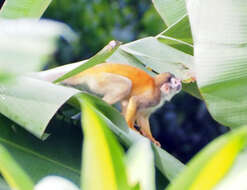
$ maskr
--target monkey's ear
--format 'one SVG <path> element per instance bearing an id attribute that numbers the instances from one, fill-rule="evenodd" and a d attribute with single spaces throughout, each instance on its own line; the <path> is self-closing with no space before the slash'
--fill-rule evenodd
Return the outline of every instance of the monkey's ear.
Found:
<path id="1" fill-rule="evenodd" d="M 168 83 L 164 83 L 160 88 L 161 91 L 165 94 L 169 94 L 170 92 L 170 85 Z"/>

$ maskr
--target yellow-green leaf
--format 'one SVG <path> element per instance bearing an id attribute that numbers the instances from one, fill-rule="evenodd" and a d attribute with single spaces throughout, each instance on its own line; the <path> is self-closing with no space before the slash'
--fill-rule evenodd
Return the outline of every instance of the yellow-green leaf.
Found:
<path id="1" fill-rule="evenodd" d="M 125 169 L 123 157 L 123 151 L 113 135 L 107 126 L 107 123 L 98 115 L 97 111 L 89 100 L 86 95 L 81 94 L 77 96 L 82 106 L 83 111 L 82 120 L 84 135 L 83 151 L 82 174 L 82 189 L 87 190 L 102 190 L 100 189 L 115 190 L 117 189 L 121 190 L 125 190 L 130 189 L 127 180 L 127 175 Z"/>
<path id="2" fill-rule="evenodd" d="M 93 102 L 94 108 L 95 110 L 98 114 L 100 118 L 106 122 L 108 127 L 114 132 L 120 141 L 122 143 L 128 147 L 129 147 L 140 140 L 144 138 L 146 138 L 132 130 L 129 129 L 125 120 L 119 112 L 114 108 L 100 99 L 93 96 L 89 94 L 83 94 L 83 96 L 79 99 L 83 100 L 85 98 L 90 100 L 90 102 Z M 181 162 L 167 152 L 163 149 L 154 145 L 152 148 L 155 158 L 155 164 L 157 168 L 161 171 L 163 175 L 162 177 L 164 177 L 169 180 L 172 180 L 183 170 L 184 166 Z M 76 104 L 74 101 L 75 98 L 72 98 L 69 102 L 76 106 Z"/>
<path id="3" fill-rule="evenodd" d="M 0 172 L 12 189 L 19 190 L 32 190 L 34 185 L 33 182 L 25 172 L 18 164 L 15 160 L 3 145 L 0 142 Z"/>
<path id="4" fill-rule="evenodd" d="M 51 2 L 53 0 L 6 0 L 0 12 L 0 17 L 5 18 L 21 18 L 25 17 L 30 18 L 40 18 L 44 12 Z"/>
<path id="5" fill-rule="evenodd" d="M 53 82 L 56 83 L 57 83 L 62 81 L 79 73 L 89 68 L 98 64 L 102 63 L 108 58 L 117 50 L 120 45 L 120 42 L 116 41 L 111 41 L 100 51 L 95 55 L 88 60 L 83 64 L 79 66 L 65 74 L 60 77 Z"/>
<path id="6" fill-rule="evenodd" d="M 243 149 L 246 145 L 247 139 L 247 127 L 243 127 L 239 129 L 224 135 L 220 137 L 211 143 L 190 161 L 187 168 L 175 179 L 167 189 L 170 190 L 175 190 L 179 189 L 188 190 L 208 190 L 214 188 L 226 175 L 230 171 L 234 164 L 236 159 L 237 159 L 238 155 Z"/>

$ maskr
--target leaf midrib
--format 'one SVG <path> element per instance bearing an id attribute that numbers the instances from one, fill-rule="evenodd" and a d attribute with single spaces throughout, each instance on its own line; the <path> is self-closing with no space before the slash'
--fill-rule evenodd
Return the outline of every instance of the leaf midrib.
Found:
<path id="1" fill-rule="evenodd" d="M 10 142 L 2 138 L 0 138 L 0 143 L 2 140 L 2 142 L 15 148 L 20 150 L 21 151 L 28 153 L 37 157 L 44 160 L 48 161 L 57 165 L 66 169 L 70 170 L 75 173 L 80 175 L 80 171 L 77 170 L 73 168 L 67 166 L 55 160 L 54 160 L 42 155 L 30 150 L 12 142 Z"/>

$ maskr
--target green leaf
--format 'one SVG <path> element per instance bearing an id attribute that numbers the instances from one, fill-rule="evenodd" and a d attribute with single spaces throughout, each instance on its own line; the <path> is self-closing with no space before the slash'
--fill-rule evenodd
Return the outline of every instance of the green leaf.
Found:
<path id="1" fill-rule="evenodd" d="M 160 36 L 162 35 L 168 37 L 177 39 L 189 44 L 192 44 L 193 42 L 191 31 L 189 20 L 188 16 L 186 15 L 182 17 L 175 23 L 160 34 L 158 35 Z"/>
<path id="2" fill-rule="evenodd" d="M 0 113 L 4 115 L 20 125 L 33 134 L 38 137 L 42 138 L 45 130 L 49 122 L 54 115 L 61 106 L 71 97 L 81 91 L 56 85 L 51 83 L 35 79 L 28 77 L 18 77 L 14 83 L 2 84 L 0 90 Z"/>
<path id="3" fill-rule="evenodd" d="M 158 12 L 168 27 L 169 26 L 173 24 L 186 14 L 185 0 L 175 0 L 177 1 L 171 0 L 152 0 L 155 7 Z"/>
<path id="4" fill-rule="evenodd" d="M 0 146 L 4 148 L 31 180 L 32 183 L 35 184 L 42 178 L 49 175 L 57 175 L 65 177 L 71 180 L 79 186 L 80 175 L 81 149 L 81 132 L 79 128 L 78 129 L 67 126 L 62 121 L 59 123 L 55 123 L 51 125 L 51 133 L 46 141 L 41 141 L 30 134 L 12 122 L 0 115 Z M 8 163 L 0 161 L 0 165 L 1 164 L 8 169 L 13 169 L 13 175 L 12 173 L 8 176 L 16 180 L 20 179 L 15 175 L 21 174 L 16 167 L 12 168 Z"/>
<path id="5" fill-rule="evenodd" d="M 33 71 L 39 71 L 43 67 L 46 62 L 48 57 L 55 51 L 56 47 L 56 42 L 61 35 L 67 40 L 71 42 L 76 39 L 76 37 L 72 30 L 65 25 L 64 24 L 52 21 L 44 20 L 39 21 L 31 19 L 22 19 L 14 20 L 0 19 L 0 71 L 1 69 L 0 78 L 6 78 Z"/>
<path id="6" fill-rule="evenodd" d="M 163 149 L 154 145 L 152 147 L 154 152 L 155 158 L 155 165 L 168 180 L 171 181 L 185 168 L 185 165 L 182 163 L 180 161 L 170 154 Z"/>
<path id="7" fill-rule="evenodd" d="M 193 55 L 192 35 L 191 32 L 189 20 L 187 15 L 185 15 L 175 23 L 169 27 L 164 31 L 155 37 L 158 39 L 162 42 L 188 54 Z"/>
<path id="8" fill-rule="evenodd" d="M 152 76 L 156 75 L 155 74 L 155 73 L 146 68 L 145 65 L 141 64 L 143 63 L 141 62 L 131 54 L 128 53 L 124 51 L 120 48 L 118 49 L 114 52 L 112 56 L 107 59 L 107 62 L 117 63 L 128 64 L 139 68 L 143 70 Z"/>
<path id="9" fill-rule="evenodd" d="M 12 188 L 18 190 L 32 190 L 34 185 L 30 178 L 29 177 L 18 164 L 5 147 L 0 143 L 0 172 L 3 176 L 10 186 Z"/>
<path id="10" fill-rule="evenodd" d="M 247 79 L 247 31 L 247 13 L 246 9 L 247 5 L 247 1 L 243 0 L 236 1 L 226 0 L 217 0 L 219 1 L 210 0 L 202 1 L 190 0 L 188 3 L 188 8 L 194 41 L 195 55 L 195 69 L 198 86 L 212 116 L 219 122 L 228 127 L 237 127 L 247 124 L 247 119 L 246 115 L 247 91 L 246 85 Z"/>
<path id="11" fill-rule="evenodd" d="M 183 84 L 183 90 L 193 96 L 199 99 L 203 100 L 203 99 L 198 88 L 196 83 L 195 82 L 193 83 Z"/>
<path id="12" fill-rule="evenodd" d="M 107 58 L 111 56 L 114 52 L 120 46 L 120 42 L 116 41 L 111 41 L 111 42 L 95 55 L 88 60 L 83 64 L 65 74 L 54 81 L 54 83 L 57 83 L 62 81 L 83 71 L 91 67 L 104 62 Z"/>
<path id="13" fill-rule="evenodd" d="M 169 46 L 152 37 L 148 37 L 120 46 L 121 50 L 122 50 L 134 56 L 139 61 L 146 66 L 151 68 L 155 71 L 159 73 L 166 72 L 170 72 L 174 74 L 179 78 L 183 80 L 187 80 L 192 77 L 193 69 L 193 57 L 190 55 Z"/>
<path id="14" fill-rule="evenodd" d="M 30 18 L 40 18 L 44 12 L 51 2 L 53 0 L 6 0 L 0 12 L 0 18 L 12 18 L 10 19 L 17 18 L 21 18 L 25 17 Z"/>
<path id="15" fill-rule="evenodd" d="M 193 47 L 192 45 L 177 39 L 169 37 L 162 35 L 160 36 L 158 36 L 157 39 L 161 42 L 172 47 L 185 53 L 191 55 L 193 55 Z"/>
<path id="16" fill-rule="evenodd" d="M 134 131 L 129 129 L 127 125 L 125 120 L 119 112 L 111 106 L 106 103 L 100 99 L 89 94 L 83 94 L 83 98 L 86 98 L 85 97 L 91 101 L 89 102 L 93 102 L 94 107 L 94 111 L 97 111 L 100 118 L 104 120 L 110 128 L 116 135 L 120 141 L 122 143 L 129 147 L 144 138 L 146 137 L 144 137 Z M 184 168 L 184 165 L 178 160 L 176 158 L 172 156 L 164 150 L 160 148 L 153 144 L 152 148 L 154 152 L 155 156 L 155 163 L 157 167 L 167 179 L 171 180 L 174 179 L 177 174 Z"/>
<path id="17" fill-rule="evenodd" d="M 141 190 L 141 188 L 139 184 L 137 184 L 131 189 L 134 190 Z"/>
<path id="18" fill-rule="evenodd" d="M 94 109 L 93 102 L 90 102 L 86 95 L 81 94 L 77 96 L 82 106 L 83 111 L 82 120 L 84 135 L 83 149 L 82 178 L 82 189 L 89 190 L 94 190 L 107 189 L 111 190 L 120 189 L 126 190 L 130 188 L 127 181 L 127 175 L 125 169 L 123 155 L 123 151 L 118 143 L 110 131 L 107 126 L 108 125 L 98 114 Z"/>
<path id="19" fill-rule="evenodd" d="M 154 161 L 154 157 L 152 149 L 150 143 L 147 139 L 143 139 L 138 142 L 129 148 L 126 159 L 126 165 L 130 182 L 134 185 L 139 183 L 142 190 L 155 190 L 155 174 Z"/>
<path id="20" fill-rule="evenodd" d="M 189 162 L 188 166 L 170 185 L 167 189 L 170 190 L 175 190 L 179 189 L 188 190 L 186 189 L 193 190 L 206 190 L 214 188 L 216 184 L 218 184 L 226 175 L 230 171 L 232 167 L 236 162 L 238 156 L 246 145 L 247 141 L 247 128 L 245 127 L 240 128 L 240 129 L 233 131 L 218 138 L 211 143 L 198 154 Z"/>

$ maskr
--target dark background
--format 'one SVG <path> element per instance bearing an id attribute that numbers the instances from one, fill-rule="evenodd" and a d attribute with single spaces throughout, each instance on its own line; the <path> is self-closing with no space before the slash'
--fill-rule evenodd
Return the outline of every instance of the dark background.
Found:
<path id="1" fill-rule="evenodd" d="M 146 36 L 155 35 L 163 31 L 166 27 L 152 5 L 150 0 L 135 1 L 131 0 L 75 0 L 71 1 L 65 0 L 53 0 L 43 17 L 61 21 L 69 25 L 80 37 L 80 41 L 75 49 L 64 42 L 60 43 L 60 48 L 54 59 L 50 61 L 49 67 L 51 67 L 85 59 L 93 55 L 107 44 L 110 40 L 115 39 L 124 42 L 129 42 Z M 213 120 L 209 114 L 204 103 L 201 101 L 183 92 L 179 94 L 150 117 L 153 134 L 160 142 L 163 148 L 175 156 L 180 160 L 185 163 L 196 153 L 209 142 L 221 134 L 227 131 L 228 129 L 220 125 Z"/>
<path id="2" fill-rule="evenodd" d="M 6 0 L 0 0 L 0 10 L 2 6 L 5 1 Z"/>

